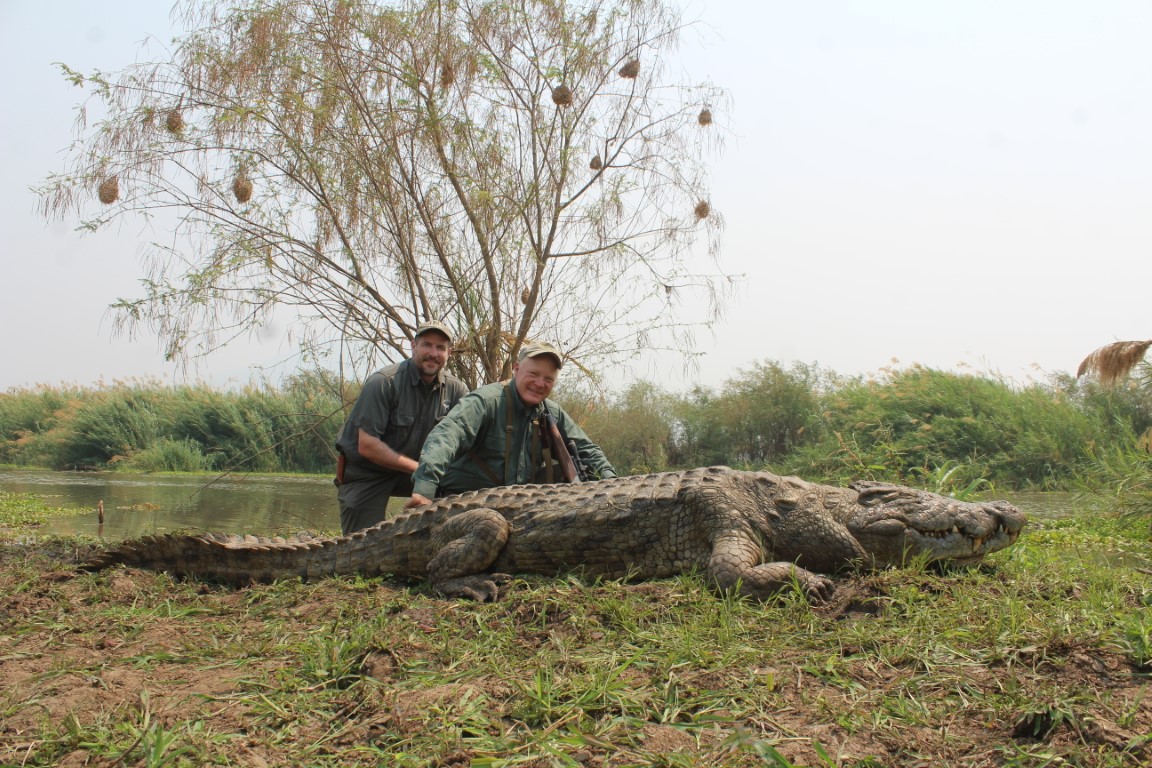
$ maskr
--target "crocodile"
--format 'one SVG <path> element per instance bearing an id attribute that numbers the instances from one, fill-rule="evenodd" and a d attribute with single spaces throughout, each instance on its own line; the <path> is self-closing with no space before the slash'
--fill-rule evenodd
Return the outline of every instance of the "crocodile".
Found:
<path id="1" fill-rule="evenodd" d="M 555 575 L 575 571 L 593 577 L 636 580 L 663 578 L 695 571 L 703 574 L 714 589 L 764 599 L 793 584 L 818 603 L 831 599 L 835 584 L 826 576 L 851 567 L 879 568 L 920 559 L 973 563 L 1014 543 L 1026 522 L 1025 515 L 1006 501 L 964 502 L 914 488 L 862 480 L 842 489 L 769 473 L 710 467 L 573 484 L 502 486 L 445 497 L 350 535 L 328 538 L 168 534 L 124 541 L 99 553 L 81 567 L 94 571 L 118 564 L 236 585 L 287 578 L 353 574 L 427 578 L 432 588 L 444 596 L 494 601 L 512 573 Z"/>

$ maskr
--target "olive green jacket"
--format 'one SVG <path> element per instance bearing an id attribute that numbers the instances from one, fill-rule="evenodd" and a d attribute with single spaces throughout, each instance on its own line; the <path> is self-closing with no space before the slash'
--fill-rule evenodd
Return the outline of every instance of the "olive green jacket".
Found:
<path id="1" fill-rule="evenodd" d="M 616 473 L 602 451 L 558 404 L 550 401 L 533 407 L 526 406 L 520 398 L 512 382 L 484 385 L 466 395 L 432 431 L 425 442 L 418 468 L 413 476 L 414 492 L 430 498 L 500 485 L 533 483 L 543 464 L 539 439 L 533 440 L 537 420 L 545 406 L 551 413 L 565 439 L 575 443 L 580 459 L 596 479 L 615 477 Z M 509 403 L 512 411 L 508 467 L 505 463 Z"/>

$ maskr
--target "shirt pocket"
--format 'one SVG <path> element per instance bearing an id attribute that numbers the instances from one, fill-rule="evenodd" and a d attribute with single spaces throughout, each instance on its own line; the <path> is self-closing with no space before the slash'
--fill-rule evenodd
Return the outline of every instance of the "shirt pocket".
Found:
<path id="1" fill-rule="evenodd" d="M 415 422 L 415 415 L 410 413 L 394 412 L 390 417 L 388 426 L 383 437 L 384 442 L 395 448 L 402 444 L 410 433 Z"/>

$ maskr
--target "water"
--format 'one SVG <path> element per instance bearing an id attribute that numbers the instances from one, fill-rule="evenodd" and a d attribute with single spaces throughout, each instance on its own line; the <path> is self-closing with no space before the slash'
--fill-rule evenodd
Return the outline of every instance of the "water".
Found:
<path id="1" fill-rule="evenodd" d="M 55 517 L 42 529 L 45 533 L 66 535 L 83 534 L 113 540 L 183 530 L 217 531 L 266 535 L 290 534 L 303 530 L 332 532 L 340 529 L 336 492 L 330 477 L 230 475 L 219 478 L 204 476 L 174 476 L 143 474 L 0 470 L 0 489 L 11 492 L 35 494 L 50 505 L 91 509 L 90 514 Z M 97 507 L 103 501 L 105 524 L 99 525 Z"/>
<path id="2" fill-rule="evenodd" d="M 35 494 L 51 505 L 91 509 L 91 514 L 52 518 L 43 532 L 63 535 L 84 534 L 112 540 L 183 530 L 216 531 L 265 535 L 290 534 L 303 530 L 332 532 L 340 529 L 335 487 L 329 477 L 245 475 L 211 476 L 177 476 L 119 473 L 53 472 L 21 470 L 0 470 L 0 490 Z M 1050 493 L 997 494 L 997 498 L 1006 497 L 1036 520 L 1058 518 L 1102 509 L 1087 506 L 1072 494 Z M 103 500 L 106 522 L 101 530 L 96 509 Z M 393 500 L 393 513 L 402 505 L 404 500 Z"/>

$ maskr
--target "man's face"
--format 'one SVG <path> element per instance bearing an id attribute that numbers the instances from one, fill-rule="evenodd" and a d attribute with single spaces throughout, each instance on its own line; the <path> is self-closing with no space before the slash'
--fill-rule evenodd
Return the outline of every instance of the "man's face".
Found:
<path id="1" fill-rule="evenodd" d="M 527 358 L 517 363 L 514 367 L 514 379 L 517 392 L 523 402 L 529 406 L 534 406 L 542 402 L 550 395 L 560 370 L 550 356 L 542 355 L 532 358 Z"/>
<path id="2" fill-rule="evenodd" d="M 437 376 L 446 363 L 451 350 L 451 345 L 447 337 L 435 331 L 427 331 L 415 339 L 412 346 L 412 359 L 423 379 L 429 381 Z"/>

